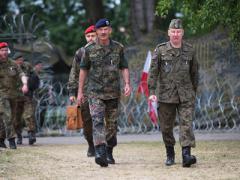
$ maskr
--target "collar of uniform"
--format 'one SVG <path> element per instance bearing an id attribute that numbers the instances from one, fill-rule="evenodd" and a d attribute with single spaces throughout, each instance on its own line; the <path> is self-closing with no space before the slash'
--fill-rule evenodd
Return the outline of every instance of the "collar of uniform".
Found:
<path id="1" fill-rule="evenodd" d="M 171 41 L 167 42 L 166 47 L 166 51 L 172 55 L 173 57 L 175 54 L 175 50 L 173 49 L 176 49 L 172 47 L 170 42 Z"/>
<path id="2" fill-rule="evenodd" d="M 5 61 L 0 60 L 0 64 L 6 64 L 8 61 L 9 60 L 5 60 Z"/>
<path id="3" fill-rule="evenodd" d="M 96 42 L 97 48 L 100 48 L 105 47 L 99 43 L 99 39 L 97 37 Z M 109 39 L 110 41 L 108 46 L 110 49 L 113 45 L 113 42 L 111 38 Z"/>
<path id="4" fill-rule="evenodd" d="M 173 49 L 173 47 L 172 47 L 170 42 L 171 41 L 167 42 L 166 47 L 167 52 L 168 51 Z"/>

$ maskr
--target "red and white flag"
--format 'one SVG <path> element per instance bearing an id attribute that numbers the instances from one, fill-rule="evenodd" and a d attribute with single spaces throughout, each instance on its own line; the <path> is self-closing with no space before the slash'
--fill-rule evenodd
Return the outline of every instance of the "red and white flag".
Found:
<path id="1" fill-rule="evenodd" d="M 139 84 L 137 93 L 140 94 L 145 94 L 148 100 L 149 95 L 148 84 L 148 76 L 151 64 L 151 59 L 152 59 L 150 50 L 148 52 L 147 57 L 145 62 L 144 67 L 141 78 L 140 84 Z M 158 124 L 157 106 L 157 99 L 149 99 L 148 102 L 148 110 L 149 116 L 153 124 L 156 125 Z"/>
<path id="2" fill-rule="evenodd" d="M 150 69 L 151 61 L 151 53 L 149 50 L 147 56 L 144 66 L 144 68 L 142 74 L 140 83 L 138 87 L 138 91 L 136 92 L 140 93 L 145 94 L 147 98 L 149 96 L 148 83 L 147 84 L 149 69 Z"/>

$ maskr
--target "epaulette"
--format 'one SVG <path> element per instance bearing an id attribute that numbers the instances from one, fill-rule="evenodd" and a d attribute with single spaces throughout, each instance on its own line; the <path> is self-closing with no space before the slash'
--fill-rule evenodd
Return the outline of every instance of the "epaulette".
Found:
<path id="1" fill-rule="evenodd" d="M 163 46 L 167 44 L 167 42 L 165 42 L 158 44 L 157 47 Z"/>
<path id="2" fill-rule="evenodd" d="M 32 65 L 28 62 L 24 61 L 23 65 L 24 63 L 26 66 L 30 66 Z"/>
<path id="3" fill-rule="evenodd" d="M 114 40 L 112 40 L 112 42 L 122 47 L 123 49 L 124 45 Z"/>
<path id="4" fill-rule="evenodd" d="M 157 50 L 164 48 L 162 47 L 166 46 L 167 42 L 163 42 L 163 43 L 158 44 L 155 49 L 154 51 L 159 51 Z"/>
<path id="5" fill-rule="evenodd" d="M 184 44 L 189 47 L 192 47 L 193 49 L 193 45 L 185 41 L 184 40 Z"/>
<path id="6" fill-rule="evenodd" d="M 96 43 L 93 41 L 94 42 L 90 42 L 85 45 L 84 48 L 87 48 Z"/>

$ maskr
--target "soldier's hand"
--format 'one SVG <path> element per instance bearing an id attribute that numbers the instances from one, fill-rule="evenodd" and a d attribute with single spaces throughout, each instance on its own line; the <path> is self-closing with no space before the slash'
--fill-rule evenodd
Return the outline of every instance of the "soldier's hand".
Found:
<path id="1" fill-rule="evenodd" d="M 84 103 L 85 100 L 84 97 L 83 93 L 78 93 L 77 102 L 77 103 L 79 106 Z"/>
<path id="2" fill-rule="evenodd" d="M 150 95 L 148 99 L 151 101 L 157 101 L 157 96 L 155 95 Z"/>
<path id="3" fill-rule="evenodd" d="M 72 103 L 76 102 L 76 97 L 74 96 L 70 96 L 69 101 L 70 99 L 71 104 Z"/>
<path id="4" fill-rule="evenodd" d="M 28 87 L 25 83 L 22 88 L 22 90 L 23 94 L 29 93 L 28 92 Z"/>
<path id="5" fill-rule="evenodd" d="M 124 90 L 124 94 L 125 96 L 129 96 L 131 93 L 132 89 L 130 84 L 125 84 Z"/>

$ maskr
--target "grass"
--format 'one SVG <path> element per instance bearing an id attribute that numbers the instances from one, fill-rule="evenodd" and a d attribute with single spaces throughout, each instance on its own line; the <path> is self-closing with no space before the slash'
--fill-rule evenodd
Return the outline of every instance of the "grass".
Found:
<path id="1" fill-rule="evenodd" d="M 176 148 L 176 165 L 170 167 L 164 166 L 165 156 L 165 150 L 162 142 L 136 142 L 119 144 L 114 150 L 114 156 L 117 163 L 106 168 L 101 168 L 94 163 L 94 158 L 86 158 L 86 151 L 87 147 L 85 144 L 75 145 L 37 145 L 32 147 L 28 146 L 22 146 L 15 150 L 4 150 L 0 151 L 0 179 L 95 179 L 150 179 L 148 180 L 163 179 L 239 179 L 240 175 L 240 141 L 199 141 L 195 149 L 192 150 L 192 154 L 196 155 L 198 159 L 198 163 L 190 168 L 182 168 L 181 163 L 181 149 L 177 143 Z"/>

